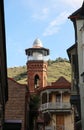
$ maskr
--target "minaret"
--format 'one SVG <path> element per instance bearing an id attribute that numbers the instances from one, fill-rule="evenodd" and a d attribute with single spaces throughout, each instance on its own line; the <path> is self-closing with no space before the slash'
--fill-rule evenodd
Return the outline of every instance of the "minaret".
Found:
<path id="1" fill-rule="evenodd" d="M 42 42 L 38 39 L 36 39 L 33 44 L 32 48 L 29 48 L 25 50 L 27 57 L 28 55 L 27 66 L 28 81 L 28 85 L 29 87 L 30 93 L 37 91 L 36 90 L 46 86 L 47 84 L 47 57 L 49 54 L 49 49 L 47 49 L 42 46 Z"/>

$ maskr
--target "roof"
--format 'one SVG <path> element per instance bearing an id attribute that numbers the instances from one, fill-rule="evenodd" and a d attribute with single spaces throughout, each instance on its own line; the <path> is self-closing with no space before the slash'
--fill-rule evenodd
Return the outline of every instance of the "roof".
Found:
<path id="1" fill-rule="evenodd" d="M 77 48 L 77 44 L 75 42 L 75 44 L 71 46 L 71 47 L 67 49 L 67 53 L 70 60 L 71 62 L 71 52 L 72 50 L 76 50 Z"/>
<path id="2" fill-rule="evenodd" d="M 16 81 L 12 78 L 8 77 L 8 81 L 9 80 L 17 84 L 18 85 L 27 87 L 27 84 L 21 84 Z"/>
<path id="3" fill-rule="evenodd" d="M 71 83 L 63 77 L 61 76 L 56 82 L 52 82 L 51 86 L 47 86 L 43 88 L 40 89 L 40 91 L 48 89 L 71 89 Z"/>
<path id="4" fill-rule="evenodd" d="M 38 52 L 44 54 L 44 56 L 45 56 L 49 55 L 49 49 L 43 47 L 42 44 L 41 40 L 37 38 L 37 40 L 36 38 L 33 44 L 33 47 L 31 48 L 25 49 L 26 55 L 31 56 L 32 56 L 33 52 Z"/>
<path id="5" fill-rule="evenodd" d="M 65 79 L 65 78 L 61 76 L 56 82 L 52 82 L 52 86 L 54 86 L 58 88 L 71 88 L 71 86 L 70 82 Z"/>
<path id="6" fill-rule="evenodd" d="M 42 43 L 40 39 L 37 38 L 37 40 L 36 38 L 33 44 L 33 48 L 38 48 L 42 47 Z"/>
<path id="7" fill-rule="evenodd" d="M 77 10 L 68 17 L 69 18 L 72 20 L 77 19 L 84 18 L 84 1 L 82 5 L 78 10 Z"/>
<path id="8" fill-rule="evenodd" d="M 25 50 L 26 54 L 26 55 L 30 56 L 34 53 L 32 52 L 42 52 L 40 53 L 46 52 L 44 53 L 45 57 L 47 55 L 49 55 L 49 49 L 41 47 L 39 48 L 29 48 Z"/>
<path id="9" fill-rule="evenodd" d="M 74 44 L 70 47 L 67 49 L 67 52 L 72 50 L 77 47 L 77 44 L 76 43 Z"/>

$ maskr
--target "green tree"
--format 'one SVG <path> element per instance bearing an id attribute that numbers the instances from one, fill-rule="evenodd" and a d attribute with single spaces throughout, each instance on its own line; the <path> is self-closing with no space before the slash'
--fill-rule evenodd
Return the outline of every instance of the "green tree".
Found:
<path id="1" fill-rule="evenodd" d="M 51 65 L 52 64 L 52 60 L 50 58 L 48 61 L 48 65 Z"/>
<path id="2" fill-rule="evenodd" d="M 63 62 L 65 60 L 63 58 L 59 57 L 56 59 L 56 62 Z"/>
<path id="3" fill-rule="evenodd" d="M 32 95 L 30 98 L 30 103 L 29 108 L 30 106 L 29 118 L 30 130 L 33 130 L 34 126 L 34 120 L 35 122 L 37 118 L 39 113 L 38 114 L 38 110 L 40 103 L 40 97 L 37 95 Z"/>

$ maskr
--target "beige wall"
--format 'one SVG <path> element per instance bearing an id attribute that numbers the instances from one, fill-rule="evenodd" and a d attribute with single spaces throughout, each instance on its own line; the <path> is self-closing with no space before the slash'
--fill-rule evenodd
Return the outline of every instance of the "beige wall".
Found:
<path id="1" fill-rule="evenodd" d="M 65 121 L 64 119 L 65 123 L 65 130 L 74 130 L 74 113 L 73 112 L 69 114 L 66 114 L 64 117 Z"/>
<path id="2" fill-rule="evenodd" d="M 74 130 L 74 113 L 72 112 L 73 113 L 68 114 L 70 113 L 64 113 L 64 115 L 63 114 L 59 114 L 63 116 L 64 116 L 64 128 L 66 130 Z M 52 114 L 52 118 L 51 116 L 52 119 L 49 125 L 52 126 L 54 126 L 56 129 L 56 114 Z"/>
<path id="3" fill-rule="evenodd" d="M 52 95 L 52 102 L 56 102 L 56 94 L 54 92 Z"/>
<path id="4" fill-rule="evenodd" d="M 63 94 L 63 102 L 70 102 L 70 94 L 68 92 L 67 94 Z"/>
<path id="5" fill-rule="evenodd" d="M 67 130 L 74 130 L 74 115 L 73 111 L 71 115 L 71 112 L 70 114 L 68 113 L 61 114 L 59 115 L 64 116 L 64 129 Z M 57 127 L 56 122 L 56 114 L 52 114 L 51 119 L 52 119 L 49 125 L 50 126 L 54 126 L 55 130 L 56 129 L 56 125 Z"/>
<path id="6" fill-rule="evenodd" d="M 74 130 L 74 112 L 75 111 L 71 110 L 68 112 L 63 112 L 55 113 L 51 113 L 51 120 L 49 126 L 54 126 L 55 129 L 56 127 L 56 116 L 58 113 L 61 119 L 61 116 L 65 117 L 64 118 L 64 126 L 65 130 Z M 68 93 L 62 93 L 62 102 L 65 102 L 70 103 L 70 93 L 66 92 Z M 53 93 L 52 94 L 52 102 L 56 102 L 56 92 L 55 92 Z"/>
<path id="7" fill-rule="evenodd" d="M 70 102 L 70 94 L 68 93 L 62 93 L 62 102 Z M 56 93 L 53 93 L 52 96 L 52 102 L 56 102 Z"/>

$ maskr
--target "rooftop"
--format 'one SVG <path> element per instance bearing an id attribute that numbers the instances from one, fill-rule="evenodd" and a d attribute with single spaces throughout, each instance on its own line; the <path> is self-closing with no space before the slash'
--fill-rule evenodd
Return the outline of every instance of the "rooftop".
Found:
<path id="1" fill-rule="evenodd" d="M 42 47 L 42 43 L 40 39 L 36 38 L 38 39 L 35 39 L 33 44 L 33 48 L 41 48 Z"/>

